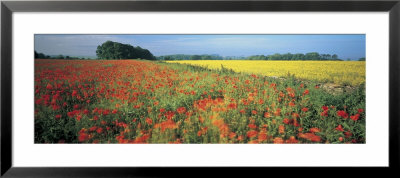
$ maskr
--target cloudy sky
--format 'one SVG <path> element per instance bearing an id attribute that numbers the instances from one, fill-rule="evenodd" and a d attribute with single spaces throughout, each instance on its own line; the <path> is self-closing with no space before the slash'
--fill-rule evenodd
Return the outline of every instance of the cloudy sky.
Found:
<path id="1" fill-rule="evenodd" d="M 35 50 L 46 55 L 57 55 L 59 54 L 73 56 L 96 56 L 96 50 L 97 46 L 108 40 L 141 47 L 148 49 L 156 56 L 172 54 L 218 54 L 222 56 L 235 56 L 266 55 L 277 53 L 300 53 L 317 52 L 321 54 L 337 54 L 341 59 L 345 59 L 349 58 L 354 60 L 365 56 L 365 35 L 89 35 L 85 34 L 77 35 L 37 34 L 35 37 Z"/>

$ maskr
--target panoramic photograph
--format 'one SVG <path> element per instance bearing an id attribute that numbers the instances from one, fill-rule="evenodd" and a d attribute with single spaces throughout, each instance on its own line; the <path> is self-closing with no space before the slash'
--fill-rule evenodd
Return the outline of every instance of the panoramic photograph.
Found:
<path id="1" fill-rule="evenodd" d="M 366 144 L 366 36 L 362 34 L 156 34 L 35 34 L 34 39 L 34 143 L 39 144 L 76 144 L 80 143 L 117 144 L 121 143 L 134 144 Z"/>

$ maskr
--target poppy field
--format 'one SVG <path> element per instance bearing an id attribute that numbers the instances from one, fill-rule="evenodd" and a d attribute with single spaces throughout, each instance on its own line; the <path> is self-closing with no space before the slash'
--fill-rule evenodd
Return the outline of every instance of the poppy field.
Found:
<path id="1" fill-rule="evenodd" d="M 209 68 L 193 65 L 141 60 L 69 60 L 35 59 L 34 108 L 34 136 L 35 143 L 197 143 L 260 143 L 282 143 L 286 144 L 319 143 L 327 144 L 346 143 L 366 143 L 365 74 L 354 81 L 345 81 L 351 85 L 351 89 L 333 93 L 323 87 L 330 81 L 316 80 L 309 80 L 291 75 L 277 78 L 255 72 L 243 73 L 227 68 Z"/>

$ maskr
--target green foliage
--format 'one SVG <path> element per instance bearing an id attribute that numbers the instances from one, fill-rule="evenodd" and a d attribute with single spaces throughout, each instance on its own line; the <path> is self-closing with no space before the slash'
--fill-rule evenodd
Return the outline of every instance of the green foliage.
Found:
<path id="1" fill-rule="evenodd" d="M 174 54 L 172 55 L 158 56 L 157 59 L 160 60 L 222 60 L 223 58 L 224 57 L 214 54 L 210 55 L 208 54 L 198 55 L 194 55 L 178 54 Z"/>
<path id="2" fill-rule="evenodd" d="M 341 61 L 336 54 L 330 55 L 332 54 L 320 54 L 316 52 L 305 53 L 307 54 L 298 53 L 294 54 L 288 53 L 284 54 L 276 53 L 272 55 L 252 55 L 247 57 L 235 56 L 227 56 L 223 57 L 215 54 L 211 55 L 206 54 L 200 55 L 193 55 L 179 54 L 160 56 L 157 57 L 157 60 L 235 60 L 239 59 L 256 60 L 326 60 L 332 60 L 337 61 L 337 60 Z"/>
<path id="3" fill-rule="evenodd" d="M 105 59 L 109 60 L 114 59 L 136 59 L 140 58 L 141 59 L 154 60 L 156 59 L 150 51 L 146 49 L 141 48 L 140 46 L 134 47 L 132 45 L 119 43 L 117 42 L 109 41 L 109 40 L 98 46 L 96 51 L 96 55 L 97 55 L 99 59 Z"/>

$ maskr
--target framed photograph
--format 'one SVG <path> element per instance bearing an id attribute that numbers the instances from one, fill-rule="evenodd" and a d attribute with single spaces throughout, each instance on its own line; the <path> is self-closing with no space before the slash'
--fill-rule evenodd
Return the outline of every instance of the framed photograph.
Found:
<path id="1" fill-rule="evenodd" d="M 222 170 L 233 173 L 233 168 L 256 167 L 253 171 L 260 173 L 272 168 L 328 168 L 372 168 L 378 169 L 362 169 L 366 173 L 376 170 L 393 170 L 399 167 L 398 103 L 399 37 L 400 4 L 396 1 L 25 1 L 1 1 L 1 176 L 12 177 L 61 177 L 65 176 L 84 177 L 169 176 L 182 171 Z"/>

